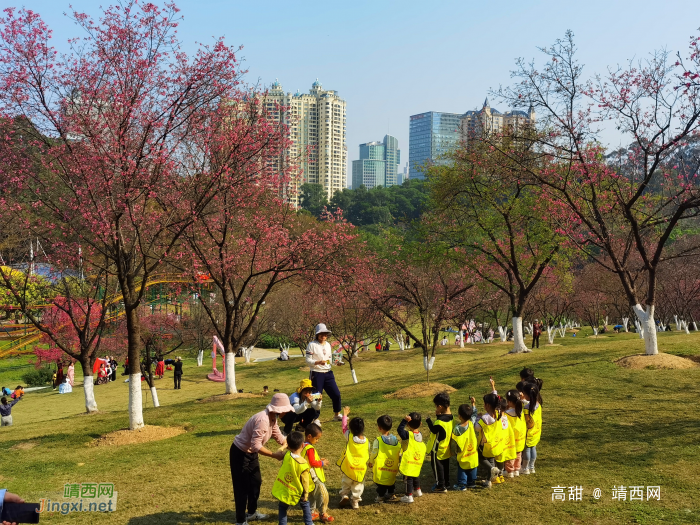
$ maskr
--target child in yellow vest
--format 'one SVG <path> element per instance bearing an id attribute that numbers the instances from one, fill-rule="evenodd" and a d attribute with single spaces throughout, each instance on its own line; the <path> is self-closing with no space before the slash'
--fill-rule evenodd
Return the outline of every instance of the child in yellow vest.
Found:
<path id="1" fill-rule="evenodd" d="M 397 431 L 402 440 L 402 451 L 399 469 L 400 473 L 403 474 L 405 483 L 405 494 L 400 501 L 404 503 L 414 503 L 414 497 L 423 496 L 420 486 L 419 478 L 421 469 L 425 459 L 426 451 L 426 447 L 423 441 L 422 435 L 419 430 L 421 423 L 421 415 L 415 412 L 413 412 L 405 416 L 398 428 Z M 407 425 L 410 430 L 405 430 Z"/>
<path id="2" fill-rule="evenodd" d="M 287 438 L 287 446 L 288 450 L 284 457 L 283 462 L 272 489 L 272 495 L 279 500 L 279 525 L 287 525 L 287 513 L 289 508 L 298 504 L 302 507 L 304 525 L 313 525 L 308 497 L 310 491 L 314 489 L 309 472 L 310 467 L 308 463 L 301 455 L 303 449 L 304 435 L 299 432 L 292 432 Z"/>
<path id="3" fill-rule="evenodd" d="M 479 459 L 478 452 L 478 445 L 474 429 L 474 425 L 478 417 L 474 398 L 471 398 L 473 405 L 463 404 L 458 407 L 458 417 L 461 423 L 454 428 L 451 435 L 453 452 L 458 464 L 457 471 L 457 482 L 452 489 L 460 491 L 464 491 L 472 488 L 476 488 L 476 482 Z"/>
<path id="4" fill-rule="evenodd" d="M 364 479 L 369 459 L 369 442 L 364 436 L 364 422 L 362 418 L 356 417 L 349 421 L 347 417 L 350 412 L 350 407 L 346 406 L 343 411 L 342 422 L 342 430 L 347 442 L 343 456 L 338 460 L 337 464 L 342 470 L 340 494 L 342 498 L 339 504 L 341 508 L 349 505 L 354 509 L 358 508 L 364 488 Z"/>
<path id="5" fill-rule="evenodd" d="M 505 414 L 513 431 L 516 457 L 513 459 L 505 462 L 506 477 L 518 477 L 521 465 L 522 457 L 522 453 L 525 446 L 526 428 L 526 423 L 523 414 L 523 405 L 518 390 L 509 390 L 506 395 L 506 399 L 508 407 Z"/>
<path id="6" fill-rule="evenodd" d="M 393 423 L 392 418 L 388 415 L 382 415 L 377 420 L 377 427 L 380 434 L 373 443 L 370 458 L 370 467 L 372 467 L 373 479 L 376 485 L 377 495 L 376 503 L 382 503 L 396 500 L 394 493 L 396 477 L 399 469 L 399 459 L 401 447 L 396 436 L 390 433 Z"/>
<path id="7" fill-rule="evenodd" d="M 329 495 L 325 483 L 325 476 L 324 467 L 328 465 L 328 460 L 319 456 L 315 446 L 322 436 L 322 431 L 321 427 L 314 423 L 309 423 L 305 429 L 305 442 L 302 451 L 302 455 L 309 464 L 311 478 L 315 486 L 314 490 L 310 494 L 310 507 L 313 521 L 320 519 L 323 523 L 336 521 L 328 513 Z"/>
<path id="8" fill-rule="evenodd" d="M 496 465 L 500 472 L 500 481 L 504 483 L 505 477 L 508 473 L 505 469 L 506 464 L 515 460 L 517 456 L 514 431 L 506 412 L 508 408 L 508 404 L 506 398 L 499 396 L 500 406 L 499 411 L 501 423 L 502 437 L 504 445 L 502 452 L 496 458 Z M 513 477 L 509 475 L 507 477 Z"/>
<path id="9" fill-rule="evenodd" d="M 501 427 L 502 423 L 498 409 L 500 404 L 498 396 L 492 392 L 483 397 L 485 412 L 474 427 L 480 451 L 480 463 L 486 471 L 485 475 L 484 486 L 490 488 L 493 483 L 502 483 L 503 481 L 500 477 L 500 469 L 496 467 L 495 459 L 504 449 L 503 434 Z"/>
<path id="10" fill-rule="evenodd" d="M 527 431 L 526 429 L 525 447 L 523 451 L 522 458 L 521 474 L 535 474 L 535 463 L 537 456 L 536 446 L 540 441 L 542 426 L 542 399 L 537 386 L 533 384 L 526 383 L 523 390 L 523 396 L 525 399 L 523 403 Z"/>
<path id="11" fill-rule="evenodd" d="M 436 482 L 432 489 L 432 493 L 447 493 L 447 487 L 449 483 L 449 466 L 451 454 L 450 443 L 452 433 L 454 417 L 451 413 L 450 406 L 450 396 L 446 393 L 439 393 L 434 397 L 433 402 L 435 406 L 436 419 L 435 423 L 428 417 L 426 422 L 431 433 L 427 447 L 427 449 L 430 453 L 432 467 Z"/>

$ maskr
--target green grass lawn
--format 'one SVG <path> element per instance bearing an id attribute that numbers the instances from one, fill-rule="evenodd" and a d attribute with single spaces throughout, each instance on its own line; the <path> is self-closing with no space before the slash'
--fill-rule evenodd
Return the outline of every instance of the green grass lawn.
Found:
<path id="1" fill-rule="evenodd" d="M 556 344 L 524 355 L 505 355 L 511 346 L 500 344 L 468 346 L 465 350 L 441 348 L 430 379 L 459 389 L 452 396 L 453 407 L 488 392 L 488 376 L 493 376 L 501 393 L 515 386 L 520 368 L 530 365 L 544 382 L 543 438 L 538 447 L 537 475 L 509 480 L 488 490 L 423 496 L 412 505 L 374 504 L 375 488 L 368 480 L 360 510 L 337 510 L 340 473 L 335 465 L 327 470 L 332 512 L 338 523 L 366 524 L 485 523 L 700 523 L 698 459 L 700 368 L 685 370 L 627 370 L 614 365 L 616 358 L 643 352 L 643 343 L 634 333 L 592 339 L 583 330 L 577 338 L 556 339 Z M 197 368 L 194 360 L 186 360 L 182 390 L 174 391 L 170 375 L 158 383 L 161 408 L 145 408 L 144 415 L 147 425 L 186 426 L 188 433 L 162 441 L 117 447 L 88 447 L 97 436 L 127 427 L 127 385 L 120 381 L 94 388 L 101 413 L 91 416 L 83 415 L 82 389 L 62 396 L 50 391 L 29 394 L 13 411 L 15 425 L 0 431 L 0 485 L 32 501 L 62 495 L 64 483 L 113 482 L 119 494 L 117 512 L 110 514 L 41 515 L 42 523 L 108 523 L 138 525 L 193 523 L 235 523 L 228 454 L 232 440 L 250 415 L 266 406 L 263 397 L 204 403 L 197 401 L 223 392 L 223 384 L 205 380 L 212 362 L 205 358 L 205 366 Z M 393 416 L 396 426 L 404 414 L 415 409 L 426 417 L 434 411 L 430 398 L 388 401 L 382 395 L 425 380 L 421 355 L 416 351 L 369 353 L 356 360 L 359 384 L 353 386 L 348 366 L 335 369 L 345 404 L 351 405 L 352 413 L 365 418 L 368 437 L 375 438 L 375 418 L 385 412 Z M 237 366 L 237 383 L 244 391 L 259 392 L 264 385 L 290 393 L 308 373 L 300 370 L 302 359 Z M 332 414 L 328 402 L 322 413 L 324 435 L 317 447 L 325 458 L 337 460 L 344 445 L 339 423 L 328 421 Z M 700 355 L 700 334 L 663 333 L 659 338 L 661 351 L 678 355 Z M 262 457 L 263 481 L 260 509 L 270 515 L 269 523 L 277 523 L 277 504 L 270 492 L 279 463 Z M 661 501 L 612 501 L 612 487 L 617 486 L 661 486 Z M 553 486 L 583 486 L 583 501 L 552 502 Z M 434 481 L 427 462 L 422 473 L 422 487 L 429 489 Z M 302 523 L 300 510 L 290 512 L 291 523 Z M 602 490 L 600 501 L 591 497 L 595 487 Z M 451 482 L 457 470 L 452 464 Z"/>

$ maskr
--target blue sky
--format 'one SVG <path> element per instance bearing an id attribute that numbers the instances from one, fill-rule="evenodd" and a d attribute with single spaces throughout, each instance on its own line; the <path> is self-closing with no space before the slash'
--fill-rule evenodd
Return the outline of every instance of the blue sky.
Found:
<path id="1" fill-rule="evenodd" d="M 226 0 L 178 0 L 184 19 L 179 31 L 186 50 L 194 50 L 194 41 L 209 42 L 214 37 L 224 35 L 228 44 L 245 46 L 241 54 L 249 71 L 246 82 L 268 85 L 277 77 L 287 91 L 307 91 L 317 77 L 326 89 L 335 89 L 347 102 L 347 131 L 348 163 L 359 157 L 359 143 L 381 139 L 388 132 L 399 139 L 403 165 L 408 158 L 408 116 L 427 111 L 462 112 L 480 107 L 489 89 L 510 83 L 510 73 L 517 57 L 538 57 L 537 47 L 550 45 L 569 28 L 575 33 L 580 59 L 589 75 L 632 58 L 643 58 L 656 48 L 686 52 L 689 36 L 699 33 L 700 17 L 697 0 L 657 0 L 519 1 L 483 2 L 463 1 L 316 1 L 274 2 Z M 110 0 L 23 0 L 23 4 L 2 0 L 1 4 L 27 7 L 40 13 L 54 31 L 55 47 L 63 48 L 68 37 L 78 34 L 73 22 L 63 16 L 69 5 L 99 17 L 99 5 L 107 5 Z M 492 98 L 491 105 L 503 111 L 505 107 Z"/>

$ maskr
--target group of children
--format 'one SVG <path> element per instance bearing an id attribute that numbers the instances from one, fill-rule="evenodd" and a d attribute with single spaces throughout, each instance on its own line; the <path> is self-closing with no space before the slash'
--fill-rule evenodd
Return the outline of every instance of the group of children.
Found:
<path id="1" fill-rule="evenodd" d="M 378 435 L 371 445 L 365 434 L 365 421 L 358 416 L 348 420 L 350 408 L 345 406 L 342 422 L 342 430 L 347 443 L 342 456 L 336 463 L 341 469 L 340 507 L 358 508 L 363 493 L 366 470 L 371 469 L 377 493 L 376 503 L 398 501 L 409 504 L 422 495 L 419 474 L 428 453 L 435 478 L 431 493 L 447 493 L 450 476 L 450 460 L 454 457 L 457 463 L 457 482 L 452 488 L 459 491 L 476 488 L 479 465 L 483 471 L 483 486 L 489 488 L 494 484 L 504 483 L 506 478 L 535 474 L 536 450 L 542 431 L 542 383 L 528 367 L 520 372 L 521 381 L 503 397 L 498 395 L 493 379 L 489 379 L 492 391 L 483 397 L 484 413 L 479 415 L 474 397 L 470 398 L 471 403 L 458 406 L 456 422 L 451 411 L 450 395 L 442 392 L 434 397 L 435 421 L 428 417 L 425 421 L 430 433 L 426 444 L 420 431 L 422 418 L 418 412 L 412 412 L 405 416 L 397 428 L 398 437 L 391 433 L 393 422 L 389 415 L 382 415 L 376 420 Z M 328 513 L 329 496 L 325 484 L 324 468 L 329 465 L 328 460 L 319 456 L 315 447 L 322 435 L 321 426 L 311 422 L 302 432 L 292 432 L 287 438 L 288 451 L 273 486 L 272 494 L 279 500 L 279 524 L 286 525 L 288 507 L 301 504 L 305 525 L 311 525 L 316 518 L 328 523 L 335 520 Z M 403 476 L 406 494 L 399 499 L 395 494 L 396 477 L 400 472 Z"/>

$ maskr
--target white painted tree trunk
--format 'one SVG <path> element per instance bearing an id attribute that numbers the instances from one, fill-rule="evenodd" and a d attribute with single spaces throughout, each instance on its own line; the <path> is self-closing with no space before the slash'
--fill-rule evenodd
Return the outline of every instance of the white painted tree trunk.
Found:
<path id="1" fill-rule="evenodd" d="M 593 326 L 592 327 L 592 328 L 594 336 L 597 336 L 598 334 L 598 328 Z"/>
<path id="2" fill-rule="evenodd" d="M 638 318 L 643 330 L 643 334 L 645 343 L 645 353 L 648 355 L 654 355 L 658 354 L 658 346 L 656 329 L 654 321 L 654 305 L 648 306 L 644 309 L 638 304 L 633 307 L 635 313 Z"/>
<path id="3" fill-rule="evenodd" d="M 353 370 L 351 370 L 351 373 L 354 384 L 357 384 L 358 382 L 356 374 L 356 372 L 353 368 Z"/>
<path id="4" fill-rule="evenodd" d="M 563 324 L 562 322 L 560 325 L 559 334 L 560 332 L 560 337 L 565 338 L 566 334 L 566 331 L 569 326 L 569 323 Z"/>
<path id="5" fill-rule="evenodd" d="M 528 323 L 526 327 L 527 331 L 527 333 L 531 335 L 533 332 L 533 325 L 532 323 Z"/>
<path id="6" fill-rule="evenodd" d="M 235 378 L 235 355 L 232 351 L 225 354 L 225 394 L 233 394 L 237 393 Z"/>
<path id="7" fill-rule="evenodd" d="M 527 346 L 524 340 L 523 326 L 522 317 L 512 317 L 513 328 L 514 346 L 510 353 L 521 353 L 530 351 Z"/>
<path id="8" fill-rule="evenodd" d="M 204 352 L 205 351 L 201 350 L 198 352 L 197 361 L 197 366 L 199 367 L 203 366 L 203 362 Z"/>
<path id="9" fill-rule="evenodd" d="M 156 388 L 155 386 L 154 386 L 150 388 L 151 393 L 154 407 L 160 407 Z"/>
<path id="10" fill-rule="evenodd" d="M 684 321 L 682 323 L 686 334 L 690 334 L 688 322 Z"/>
<path id="11" fill-rule="evenodd" d="M 629 319 L 628 317 L 624 317 L 623 316 L 622 321 L 624 327 L 624 331 L 627 333 L 628 331 L 628 327 Z"/>
<path id="12" fill-rule="evenodd" d="M 604 320 L 604 327 L 608 328 L 607 327 L 608 323 L 608 319 L 609 319 L 607 315 Z"/>
<path id="13" fill-rule="evenodd" d="M 556 328 L 550 327 L 548 326 L 547 330 L 548 334 L 549 344 L 554 344 L 554 340 L 556 335 Z"/>
<path id="14" fill-rule="evenodd" d="M 249 347 L 242 347 L 242 353 L 244 357 L 245 361 L 245 364 L 250 364 L 250 358 L 252 354 L 253 345 Z"/>
<path id="15" fill-rule="evenodd" d="M 694 320 L 693 322 L 694 329 L 697 333 L 698 328 L 696 323 Z"/>
<path id="16" fill-rule="evenodd" d="M 499 324 L 498 329 L 501 341 L 502 342 L 506 342 L 507 340 L 507 331 L 506 327 L 501 327 Z"/>
<path id="17" fill-rule="evenodd" d="M 403 335 L 403 333 L 399 332 L 395 337 L 396 340 L 398 344 L 400 352 L 405 350 L 405 343 Z"/>
<path id="18" fill-rule="evenodd" d="M 94 377 L 90 375 L 91 376 L 84 376 L 83 381 L 83 386 L 85 401 L 86 413 L 94 413 L 98 411 L 96 401 L 94 395 Z"/>
<path id="19" fill-rule="evenodd" d="M 460 336 L 460 348 L 464 348 L 465 347 L 464 336 L 462 332 L 460 330 L 459 338 Z"/>
<path id="20" fill-rule="evenodd" d="M 129 414 L 130 430 L 136 430 L 144 427 L 141 384 L 141 373 L 129 374 Z"/>
<path id="21" fill-rule="evenodd" d="M 666 325 L 662 322 L 660 322 L 657 328 L 656 324 L 655 327 L 658 332 L 659 331 L 664 332 L 666 329 Z"/>
<path id="22" fill-rule="evenodd" d="M 644 337 L 644 331 L 642 326 L 640 322 L 636 319 L 635 318 L 634 324 L 640 339 L 643 339 Z"/>

